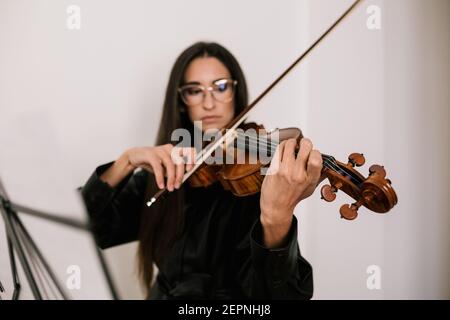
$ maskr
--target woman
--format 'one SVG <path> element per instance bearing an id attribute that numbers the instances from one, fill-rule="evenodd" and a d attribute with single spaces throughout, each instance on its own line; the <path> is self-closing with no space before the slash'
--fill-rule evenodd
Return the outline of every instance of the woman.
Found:
<path id="1" fill-rule="evenodd" d="M 175 129 L 183 128 L 192 133 L 196 130 L 220 129 L 228 124 L 247 104 L 247 90 L 244 75 L 238 63 L 231 53 L 218 44 L 201 42 L 189 47 L 179 56 L 172 70 L 166 92 L 163 113 L 155 147 L 128 148 L 116 161 L 98 167 L 81 191 L 89 213 L 98 245 L 105 248 L 139 239 L 139 270 L 149 298 L 164 299 L 187 298 L 220 299 L 224 298 L 307 299 L 313 295 L 312 268 L 300 254 L 297 238 L 297 221 L 293 213 L 297 204 L 312 194 L 319 180 L 322 164 L 320 152 L 313 150 L 311 141 L 302 138 L 297 156 L 293 153 L 297 143 L 294 139 L 280 143 L 271 165 L 273 174 L 266 176 L 259 194 L 246 197 L 236 197 L 216 183 L 206 188 L 191 188 L 188 183 L 180 185 L 184 173 L 192 168 L 192 163 L 175 163 L 171 156 L 174 147 L 170 138 Z M 144 203 L 161 188 L 165 187 L 170 191 L 167 197 L 148 207 Z M 159 271 L 153 286 L 154 263 Z M 182 149 L 184 155 L 193 154 L 193 149 Z"/>

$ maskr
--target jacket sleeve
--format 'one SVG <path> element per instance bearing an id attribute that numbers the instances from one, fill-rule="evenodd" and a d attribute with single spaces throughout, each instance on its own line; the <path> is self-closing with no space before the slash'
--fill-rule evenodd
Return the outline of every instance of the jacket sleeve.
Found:
<path id="1" fill-rule="evenodd" d="M 241 284 L 245 294 L 250 298 L 263 299 L 311 299 L 313 292 L 313 284 L 312 267 L 301 255 L 297 240 L 297 220 L 294 215 L 291 227 L 288 234 L 288 243 L 285 248 L 275 249 L 266 248 L 263 244 L 262 238 L 262 226 L 258 217 L 251 230 L 248 241 L 250 242 L 247 257 L 241 256 L 239 275 Z"/>
<path id="2" fill-rule="evenodd" d="M 103 249 L 137 240 L 139 229 L 140 215 L 148 177 L 148 173 L 144 170 L 129 175 L 117 186 L 113 188 L 99 178 L 114 162 L 111 162 L 98 167 L 90 177 L 84 186 L 78 189 L 81 193 L 86 209 L 90 218 L 91 227 L 98 246 Z"/>

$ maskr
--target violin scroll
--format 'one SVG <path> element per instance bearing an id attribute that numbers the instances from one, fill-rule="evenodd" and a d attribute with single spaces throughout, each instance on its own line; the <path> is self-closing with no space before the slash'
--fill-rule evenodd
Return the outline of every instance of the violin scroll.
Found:
<path id="1" fill-rule="evenodd" d="M 365 158 L 362 154 L 354 153 L 348 157 L 348 164 L 342 163 L 327 155 L 322 155 L 323 161 L 323 172 L 331 184 L 325 185 L 321 188 L 322 199 L 329 202 L 336 200 L 336 191 L 341 190 L 353 198 L 356 202 L 350 205 L 349 204 L 343 205 L 340 209 L 341 218 L 348 220 L 353 220 L 357 218 L 358 214 L 358 209 L 363 206 L 374 212 L 381 213 L 386 213 L 396 205 L 398 200 L 390 180 L 386 178 L 387 173 L 383 166 L 377 165 L 372 165 L 369 169 L 369 176 L 366 178 L 357 171 L 354 167 L 362 166 L 365 162 Z"/>

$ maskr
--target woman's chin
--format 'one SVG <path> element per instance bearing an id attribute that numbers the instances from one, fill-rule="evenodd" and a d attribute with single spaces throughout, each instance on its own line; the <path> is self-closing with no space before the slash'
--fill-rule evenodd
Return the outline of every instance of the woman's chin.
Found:
<path id="1" fill-rule="evenodd" d="M 223 128 L 228 124 L 222 121 L 213 121 L 209 122 L 205 121 L 197 122 L 198 121 L 194 122 L 196 128 L 201 130 L 202 132 L 213 131 L 217 131 Z"/>
<path id="2" fill-rule="evenodd" d="M 223 127 L 219 125 L 214 123 L 215 124 L 203 124 L 202 127 L 202 131 L 204 132 L 211 131 L 209 132 L 213 131 L 217 131 L 221 129 Z"/>

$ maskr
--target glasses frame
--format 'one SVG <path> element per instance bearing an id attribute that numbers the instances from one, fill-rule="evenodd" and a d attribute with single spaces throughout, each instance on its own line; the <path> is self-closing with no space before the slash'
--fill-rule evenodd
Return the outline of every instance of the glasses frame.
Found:
<path id="1" fill-rule="evenodd" d="M 226 103 L 231 102 L 234 98 L 235 88 L 238 82 L 239 81 L 229 78 L 223 78 L 225 79 L 221 79 L 214 81 L 217 82 L 223 80 L 227 80 L 231 83 L 233 91 L 233 94 L 230 100 L 226 101 L 222 101 L 217 99 L 214 94 L 214 85 L 205 87 L 205 86 L 198 84 L 189 84 L 179 87 L 177 90 L 183 102 L 188 106 L 196 106 L 202 104 L 206 96 L 206 91 L 210 92 L 212 97 L 217 101 L 219 102 Z M 199 103 L 194 105 L 187 103 L 182 93 L 183 90 L 191 87 L 196 87 L 201 89 L 203 95 L 202 99 Z"/>

